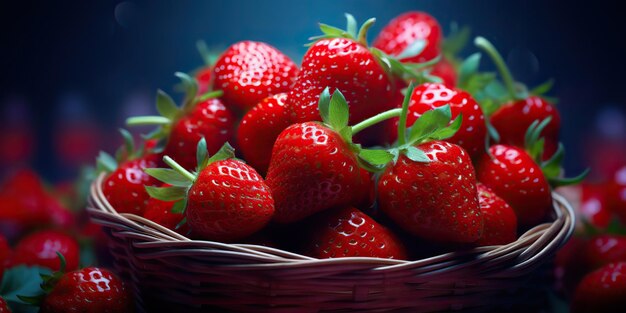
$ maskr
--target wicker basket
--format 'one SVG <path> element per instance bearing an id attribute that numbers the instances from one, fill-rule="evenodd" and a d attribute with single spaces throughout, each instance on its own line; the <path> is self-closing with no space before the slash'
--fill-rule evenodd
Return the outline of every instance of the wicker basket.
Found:
<path id="1" fill-rule="evenodd" d="M 574 226 L 574 215 L 571 206 L 555 192 L 553 222 L 539 225 L 527 231 L 516 241 L 507 245 L 482 247 L 411 261 L 371 258 L 344 258 L 320 260 L 264 246 L 191 240 L 141 217 L 131 214 L 119 214 L 109 204 L 103 195 L 101 186 L 104 176 L 100 175 L 92 184 L 88 210 L 93 220 L 102 226 L 110 236 L 110 250 L 115 259 L 115 267 L 130 283 L 142 309 L 163 311 L 260 312 L 346 312 L 350 311 L 367 312 L 397 311 L 416 312 L 449 311 L 463 310 L 482 311 L 489 309 L 505 310 L 511 306 L 532 301 L 545 285 L 541 283 L 552 256 L 571 236 Z"/>

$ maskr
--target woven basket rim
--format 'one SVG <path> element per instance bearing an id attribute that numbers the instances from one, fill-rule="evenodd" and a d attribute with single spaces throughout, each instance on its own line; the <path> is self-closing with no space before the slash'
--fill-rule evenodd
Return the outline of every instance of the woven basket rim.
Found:
<path id="1" fill-rule="evenodd" d="M 440 254 L 417 260 L 405 260 L 364 257 L 352 257 L 319 259 L 275 248 L 251 244 L 226 243 L 203 240 L 193 240 L 135 214 L 119 213 L 111 206 L 104 195 L 101 186 L 107 173 L 101 173 L 91 184 L 87 210 L 94 222 L 106 227 L 119 228 L 121 224 L 126 230 L 122 233 L 126 236 L 141 239 L 142 242 L 134 243 L 135 247 L 160 247 L 183 248 L 192 254 L 215 253 L 238 257 L 249 261 L 241 264 L 219 265 L 225 267 L 257 269 L 278 267 L 282 268 L 333 265 L 346 265 L 354 267 L 360 264 L 375 271 L 391 272 L 408 268 L 424 267 L 430 264 L 436 265 L 443 261 L 454 260 L 466 255 L 479 255 L 480 259 L 469 262 L 506 259 L 509 252 L 528 247 L 517 256 L 519 262 L 514 266 L 521 270 L 532 265 L 534 259 L 540 259 L 540 255 L 554 252 L 566 243 L 574 232 L 575 222 L 575 214 L 573 208 L 564 197 L 552 191 L 554 218 L 553 222 L 538 224 L 519 236 L 517 240 L 506 245 L 482 246 Z M 460 261 L 456 266 L 468 266 Z M 167 255 L 167 251 L 159 253 Z M 249 263 L 254 260 L 258 263 Z"/>

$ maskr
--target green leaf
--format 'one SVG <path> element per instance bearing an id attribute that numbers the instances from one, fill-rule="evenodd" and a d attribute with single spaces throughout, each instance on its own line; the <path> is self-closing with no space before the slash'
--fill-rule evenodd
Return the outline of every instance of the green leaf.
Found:
<path id="1" fill-rule="evenodd" d="M 553 188 L 555 188 L 563 186 L 574 185 L 579 183 L 583 181 L 589 173 L 590 169 L 588 168 L 587 168 L 580 174 L 574 177 L 570 178 L 549 178 L 548 180 L 550 184 Z"/>
<path id="2" fill-rule="evenodd" d="M 528 147 L 527 148 L 529 154 L 538 164 L 540 161 L 544 150 L 545 144 L 545 139 L 541 138 L 533 142 L 533 144 Z"/>
<path id="3" fill-rule="evenodd" d="M 543 95 L 550 91 L 552 88 L 554 84 L 554 79 L 551 79 L 547 81 L 536 87 L 532 89 L 529 93 L 533 95 Z"/>
<path id="4" fill-rule="evenodd" d="M 368 46 L 367 41 L 367 33 L 368 31 L 375 22 L 377 20 L 374 18 L 370 18 L 363 23 L 358 32 L 357 38 L 357 41 L 365 46 Z"/>
<path id="5" fill-rule="evenodd" d="M 6 270 L 3 275 L 1 284 L 0 285 L 0 293 L 7 303 L 13 312 L 38 312 L 39 308 L 28 304 L 17 296 L 36 297 L 43 294 L 40 284 L 43 282 L 39 274 L 51 275 L 51 271 L 48 269 L 40 267 L 29 267 L 21 265 Z"/>
<path id="6" fill-rule="evenodd" d="M 134 139 L 131 133 L 126 130 L 127 129 L 120 128 L 119 131 L 121 134 L 124 140 L 124 144 L 125 150 L 127 154 L 129 157 L 135 153 L 135 148 Z"/>
<path id="7" fill-rule="evenodd" d="M 357 23 L 355 19 L 351 14 L 347 13 L 345 13 L 345 16 L 347 20 L 347 33 L 354 39 L 356 39 L 358 35 L 357 32 Z"/>
<path id="8" fill-rule="evenodd" d="M 187 187 L 180 187 L 176 186 L 170 187 L 163 187 L 145 186 L 147 193 L 153 198 L 158 199 L 164 201 L 174 201 L 179 200 L 184 198 L 188 189 Z"/>
<path id="9" fill-rule="evenodd" d="M 470 77 L 478 71 L 479 66 L 481 58 L 481 53 L 475 53 L 466 58 L 462 63 L 459 68 L 459 85 L 463 84 L 468 81 Z"/>
<path id="10" fill-rule="evenodd" d="M 406 156 L 411 160 L 417 162 L 426 163 L 431 162 L 430 158 L 427 156 L 425 152 L 418 148 L 413 146 L 409 146 L 406 150 Z"/>
<path id="11" fill-rule="evenodd" d="M 447 139 L 451 137 L 459 130 L 462 125 L 462 114 L 459 114 L 452 123 L 448 126 L 437 130 L 430 135 L 429 138 L 437 140 L 442 140 Z"/>
<path id="12" fill-rule="evenodd" d="M 97 159 L 97 167 L 98 171 L 111 172 L 115 171 L 116 170 L 118 165 L 116 160 L 109 154 L 105 152 L 102 151 L 101 150 Z"/>
<path id="13" fill-rule="evenodd" d="M 199 142 L 198 141 L 196 152 L 196 160 L 197 162 L 196 169 L 199 173 L 203 168 L 205 168 L 207 164 L 206 164 L 208 157 L 208 150 L 206 141 L 204 137 L 203 136 Z"/>
<path id="14" fill-rule="evenodd" d="M 448 55 L 454 56 L 458 54 L 466 46 L 469 41 L 471 33 L 471 29 L 467 26 L 463 26 L 460 30 L 458 24 L 454 23 L 451 26 L 451 31 L 449 35 L 444 39 L 442 46 L 442 50 Z"/>
<path id="15" fill-rule="evenodd" d="M 414 57 L 418 55 L 423 51 L 426 46 L 426 40 L 422 39 L 418 39 L 409 44 L 405 49 L 396 56 L 397 59 L 403 59 L 410 58 Z"/>
<path id="16" fill-rule="evenodd" d="M 496 128 L 488 121 L 486 121 L 486 126 L 488 135 L 493 141 L 497 143 L 500 142 L 500 136 Z"/>
<path id="17" fill-rule="evenodd" d="M 189 105 L 196 96 L 198 92 L 198 84 L 196 80 L 188 75 L 188 74 L 181 72 L 176 72 L 174 75 L 180 79 L 184 89 L 185 95 L 185 105 Z"/>
<path id="18" fill-rule="evenodd" d="M 235 157 L 235 151 L 233 147 L 227 142 L 220 148 L 220 149 L 217 153 L 212 156 L 208 161 L 207 164 L 209 164 L 222 160 L 230 159 Z"/>
<path id="19" fill-rule="evenodd" d="M 322 119 L 325 123 L 329 123 L 329 116 L 330 96 L 329 87 L 326 87 L 322 92 L 320 95 L 318 103 L 318 108 L 320 115 Z"/>
<path id="20" fill-rule="evenodd" d="M 393 159 L 393 155 L 386 150 L 372 149 L 362 149 L 359 153 L 359 157 L 371 164 L 376 165 L 385 165 Z"/>
<path id="21" fill-rule="evenodd" d="M 322 32 L 325 36 L 326 37 L 343 37 L 346 32 L 342 29 L 332 26 L 323 23 L 319 23 L 319 27 Z"/>
<path id="22" fill-rule="evenodd" d="M 413 125 L 410 130 L 409 135 L 409 142 L 414 143 L 420 140 L 429 136 L 436 130 L 444 127 L 448 125 L 450 121 L 451 117 L 451 112 L 450 105 L 446 103 L 446 105 L 424 112 Z"/>
<path id="23" fill-rule="evenodd" d="M 493 80 L 485 87 L 485 91 L 487 95 L 491 98 L 500 100 L 503 99 L 507 99 L 509 95 L 509 94 L 506 88 L 502 83 L 497 80 Z"/>
<path id="24" fill-rule="evenodd" d="M 163 91 L 159 89 L 157 92 L 156 100 L 156 104 L 157 110 L 161 116 L 165 117 L 171 120 L 175 118 L 179 111 L 179 109 L 172 98 L 168 94 Z"/>
<path id="25" fill-rule="evenodd" d="M 330 101 L 329 110 L 329 118 L 328 120 L 331 126 L 335 130 L 340 130 L 348 125 L 349 115 L 349 107 L 343 95 L 338 88 L 333 93 Z"/>
<path id="26" fill-rule="evenodd" d="M 212 90 L 214 91 L 209 91 L 203 94 L 196 98 L 196 101 L 201 102 L 203 102 L 210 99 L 218 98 L 224 95 L 222 90 Z"/>
<path id="27" fill-rule="evenodd" d="M 171 209 L 171 213 L 178 214 L 183 214 L 186 208 L 187 200 L 188 199 L 184 198 L 182 200 L 175 202 Z"/>
<path id="28" fill-rule="evenodd" d="M 192 182 L 186 177 L 177 171 L 172 169 L 164 168 L 148 168 L 143 170 L 149 175 L 157 179 L 162 182 L 169 184 L 173 186 L 184 187 L 188 187 Z"/>
<path id="29" fill-rule="evenodd" d="M 545 177 L 550 178 L 554 178 L 559 176 L 561 172 L 561 166 L 564 155 L 564 146 L 560 143 L 559 143 L 557 151 L 553 154 L 549 160 L 542 162 L 541 167 Z"/>
<path id="30" fill-rule="evenodd" d="M 368 162 L 361 158 L 357 158 L 357 162 L 359 166 L 360 167 L 370 172 L 374 173 L 382 171 L 386 167 L 382 166 L 374 165 Z"/>
<path id="31" fill-rule="evenodd" d="M 352 127 L 345 127 L 339 131 L 340 136 L 343 138 L 346 143 L 352 143 Z"/>

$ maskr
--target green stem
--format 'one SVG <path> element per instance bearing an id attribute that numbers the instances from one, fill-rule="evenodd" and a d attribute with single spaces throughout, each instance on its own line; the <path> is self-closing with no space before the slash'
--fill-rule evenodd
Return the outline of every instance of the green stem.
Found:
<path id="1" fill-rule="evenodd" d="M 415 87 L 414 83 L 411 82 L 407 90 L 403 101 L 398 128 L 398 146 L 402 146 L 402 145 L 406 144 L 406 123 L 408 111 L 408 108 L 413 91 Z"/>
<path id="2" fill-rule="evenodd" d="M 370 18 L 363 24 L 359 30 L 358 35 L 357 41 L 367 47 L 367 33 L 370 27 L 375 23 L 376 19 L 374 18 Z"/>
<path id="3" fill-rule="evenodd" d="M 223 95 L 223 91 L 221 90 L 217 90 L 213 91 L 210 91 L 196 98 L 197 103 L 198 102 L 202 102 L 205 101 L 209 99 L 221 97 Z"/>
<path id="4" fill-rule="evenodd" d="M 161 116 L 142 116 L 138 117 L 134 117 L 128 118 L 125 123 L 129 126 L 152 125 L 163 125 L 170 124 L 171 120 L 169 118 Z"/>
<path id="5" fill-rule="evenodd" d="M 495 47 L 486 39 L 480 36 L 476 37 L 474 42 L 477 47 L 485 51 L 490 57 L 492 59 L 501 75 L 507 89 L 512 99 L 518 99 L 512 75 L 502 57 Z"/>
<path id="6" fill-rule="evenodd" d="M 392 109 L 379 114 L 378 114 L 363 121 L 351 127 L 353 135 L 373 125 L 383 121 L 391 118 L 400 116 L 401 112 L 401 109 Z"/>
<path id="7" fill-rule="evenodd" d="M 163 161 L 173 169 L 180 173 L 182 175 L 189 179 L 191 182 L 195 181 L 196 177 L 195 175 L 188 171 L 171 158 L 168 156 L 163 156 Z"/>

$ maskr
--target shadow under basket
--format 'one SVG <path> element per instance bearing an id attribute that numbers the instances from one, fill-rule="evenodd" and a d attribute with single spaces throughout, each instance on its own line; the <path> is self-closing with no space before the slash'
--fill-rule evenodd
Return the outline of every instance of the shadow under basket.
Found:
<path id="1" fill-rule="evenodd" d="M 101 187 L 104 176 L 100 175 L 91 186 L 88 210 L 93 221 L 101 225 L 110 238 L 109 245 L 117 272 L 128 281 L 141 310 L 179 312 L 352 312 L 380 312 L 393 311 L 410 312 L 502 310 L 535 301 L 540 293 L 545 294 L 546 278 L 553 255 L 570 237 L 574 228 L 574 211 L 561 195 L 553 193 L 554 200 L 552 222 L 537 225 L 520 236 L 518 240 L 507 245 L 480 247 L 411 261 L 357 257 L 320 260 L 269 247 L 246 244 L 226 244 L 217 242 L 192 240 L 134 214 L 118 214 L 104 197 Z"/>

